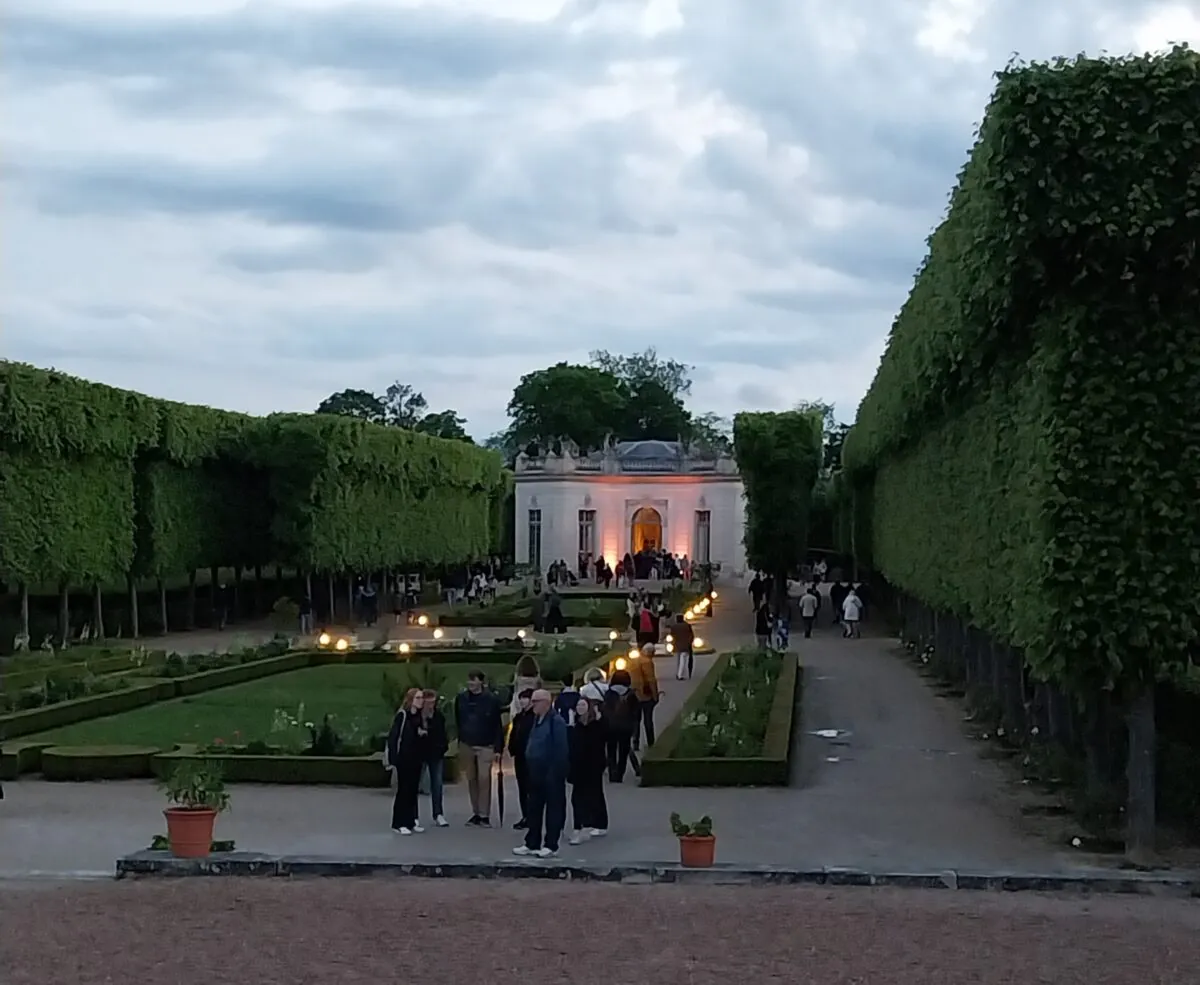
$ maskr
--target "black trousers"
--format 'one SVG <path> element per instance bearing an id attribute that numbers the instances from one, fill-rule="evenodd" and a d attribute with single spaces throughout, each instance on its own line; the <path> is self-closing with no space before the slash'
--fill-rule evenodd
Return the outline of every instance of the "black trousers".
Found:
<path id="1" fill-rule="evenodd" d="M 606 752 L 609 775 L 612 782 L 620 782 L 623 778 L 627 769 L 632 741 L 632 736 L 627 733 L 610 733 L 606 740 Z"/>
<path id="2" fill-rule="evenodd" d="M 813 629 L 815 622 L 815 616 L 802 616 L 802 620 L 804 628 L 804 638 L 811 638 Z"/>
<path id="3" fill-rule="evenodd" d="M 587 828 L 607 830 L 609 822 L 607 805 L 603 785 L 603 773 L 576 780 L 572 787 L 571 800 L 574 831 L 580 831 Z"/>
<path id="4" fill-rule="evenodd" d="M 654 719 L 654 712 L 658 702 L 644 700 L 640 702 L 640 714 L 646 738 L 646 747 L 649 748 L 654 745 L 656 738 Z"/>
<path id="5" fill-rule="evenodd" d="M 525 839 L 526 847 L 535 851 L 543 847 L 554 851 L 558 850 L 562 832 L 566 822 L 566 785 L 563 778 L 555 779 L 530 775 L 528 787 L 528 827 Z"/>
<path id="6" fill-rule="evenodd" d="M 392 828 L 411 828 L 416 825 L 418 818 L 418 796 L 422 763 L 411 764 L 403 763 L 397 767 L 396 788 L 392 812 Z"/>
<path id="7" fill-rule="evenodd" d="M 527 764 L 523 758 L 515 758 L 514 763 L 514 771 L 518 792 L 518 800 L 521 813 L 521 819 L 527 821 L 529 817 L 528 805 L 529 789 L 529 777 Z"/>

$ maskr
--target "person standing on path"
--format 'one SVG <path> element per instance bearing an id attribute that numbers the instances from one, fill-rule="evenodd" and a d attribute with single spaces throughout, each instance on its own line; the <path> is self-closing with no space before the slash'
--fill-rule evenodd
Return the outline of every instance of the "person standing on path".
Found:
<path id="1" fill-rule="evenodd" d="M 584 697 L 577 704 L 574 724 L 568 729 L 569 759 L 568 781 L 571 785 L 571 803 L 573 818 L 573 832 L 569 841 L 571 845 L 580 845 L 585 838 L 602 837 L 608 833 L 608 811 L 604 793 L 603 780 L 606 767 L 606 723 L 599 713 L 599 705 Z"/>
<path id="2" fill-rule="evenodd" d="M 445 717 L 438 706 L 439 696 L 436 690 L 426 689 L 423 693 L 422 715 L 428 734 L 426 754 L 426 768 L 428 773 L 432 812 L 435 825 L 439 827 L 447 827 L 448 823 L 444 811 L 444 778 L 445 760 L 449 747 L 448 731 Z"/>
<path id="3" fill-rule="evenodd" d="M 508 752 L 513 761 L 518 791 L 518 797 L 521 814 L 519 820 L 514 825 L 514 830 L 525 830 L 528 826 L 528 768 L 526 760 L 526 749 L 530 732 L 535 721 L 535 716 L 531 707 L 534 688 L 525 688 L 517 695 L 517 711 L 510 721 L 508 744 Z"/>
<path id="4" fill-rule="evenodd" d="M 695 634 L 691 625 L 679 613 L 671 630 L 671 637 L 677 656 L 676 679 L 681 681 L 692 677 L 694 668 L 694 642 Z"/>
<path id="5" fill-rule="evenodd" d="M 514 855 L 547 858 L 557 854 L 560 839 L 566 820 L 566 780 L 570 763 L 568 727 L 561 717 L 553 712 L 551 693 L 542 688 L 532 694 L 532 709 L 536 719 L 529 733 L 525 755 L 528 771 L 528 827 L 524 844 L 513 849 Z"/>
<path id="6" fill-rule="evenodd" d="M 418 822 L 418 795 L 421 772 L 427 761 L 428 734 L 423 715 L 423 691 L 412 687 L 406 694 L 401 707 L 396 713 L 386 741 L 387 764 L 396 771 L 396 788 L 392 811 L 392 830 L 406 836 L 424 831 Z"/>
<path id="7" fill-rule="evenodd" d="M 311 595 L 305 592 L 299 605 L 300 631 L 302 635 L 312 635 L 314 631 L 313 605 Z"/>
<path id="8" fill-rule="evenodd" d="M 772 620 L 768 603 L 764 599 L 755 608 L 755 624 L 754 629 L 757 645 L 760 650 L 766 650 L 770 642 Z"/>
<path id="9" fill-rule="evenodd" d="M 816 584 L 813 584 L 801 597 L 799 601 L 800 614 L 804 630 L 804 638 L 811 639 L 820 605 L 820 598 L 818 594 Z"/>
<path id="10" fill-rule="evenodd" d="M 840 624 L 842 617 L 843 609 L 845 601 L 850 589 L 838 578 L 830 587 L 830 596 L 833 621 L 834 625 Z"/>
<path id="11" fill-rule="evenodd" d="M 754 610 L 758 610 L 763 600 L 765 593 L 763 582 L 758 572 L 756 572 L 749 585 L 748 591 L 751 597 Z"/>
<path id="12" fill-rule="evenodd" d="M 842 618 L 844 627 L 843 638 L 859 638 L 861 634 L 859 626 L 862 612 L 862 605 L 858 595 L 852 587 L 844 600 L 842 611 Z"/>
<path id="13" fill-rule="evenodd" d="M 613 672 L 611 680 L 603 695 L 603 714 L 607 724 L 606 753 L 610 782 L 617 783 L 622 782 L 628 766 L 633 737 L 640 725 L 640 714 L 637 697 L 632 688 L 632 679 L 627 669 Z M 585 685 L 585 692 L 592 685 Z"/>
<path id="14" fill-rule="evenodd" d="M 472 813 L 467 825 L 490 827 L 491 779 L 493 765 L 499 762 L 504 748 L 504 731 L 501 702 L 496 695 L 485 687 L 485 676 L 482 671 L 472 670 L 469 674 L 466 688 L 457 695 L 455 709 L 460 761 L 464 780 L 468 788 Z"/>
<path id="15" fill-rule="evenodd" d="M 580 692 L 574 685 L 574 674 L 568 671 L 561 680 L 562 688 L 554 703 L 554 709 L 564 720 L 568 725 L 572 724 L 574 711 L 579 699 Z"/>
<path id="16" fill-rule="evenodd" d="M 635 749 L 640 748 L 640 732 L 644 728 L 647 749 L 653 746 L 656 740 L 654 713 L 661 696 L 654 663 L 656 648 L 652 642 L 642 647 L 638 658 L 629 661 L 633 690 L 639 702 L 641 728 L 634 730 L 633 745 Z"/>

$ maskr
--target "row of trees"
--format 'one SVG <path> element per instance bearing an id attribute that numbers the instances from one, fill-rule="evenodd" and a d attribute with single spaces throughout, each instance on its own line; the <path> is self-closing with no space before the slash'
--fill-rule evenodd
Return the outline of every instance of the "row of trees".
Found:
<path id="1" fill-rule="evenodd" d="M 138 579 L 157 580 L 165 625 L 165 584 L 181 575 L 194 582 L 199 570 L 283 565 L 306 572 L 344 573 L 454 563 L 495 550 L 500 533 L 502 506 L 510 485 L 499 455 L 472 445 L 336 415 L 276 415 L 260 418 L 159 400 L 16 363 L 0 361 L 0 581 L 18 589 L 26 634 L 29 592 L 50 585 L 60 595 L 64 637 L 71 586 L 94 588 L 100 617 L 100 586 L 126 580 L 132 589 Z"/>
<path id="2" fill-rule="evenodd" d="M 615 355 L 605 351 L 592 352 L 589 364 L 560 363 L 522 376 L 507 407 L 511 426 L 484 442 L 511 461 L 523 449 L 549 447 L 562 440 L 572 441 L 585 450 L 598 449 L 609 435 L 621 440 L 661 439 L 693 441 L 718 453 L 731 451 L 730 422 L 713 413 L 692 413 L 684 401 L 693 394 L 692 367 L 675 360 L 661 358 L 653 347 L 635 355 Z M 381 395 L 351 388 L 331 395 L 318 406 L 317 414 L 340 415 L 435 436 L 470 442 L 464 419 L 451 409 L 430 414 L 425 397 L 410 385 L 396 381 Z"/>
<path id="3" fill-rule="evenodd" d="M 1150 855 L 1155 831 L 1155 684 L 1186 672 L 1200 629 L 1200 513 L 1194 506 L 1200 479 L 1200 284 L 1195 245 L 1200 228 L 1200 191 L 1193 168 L 1200 142 L 1193 111 L 1200 97 L 1200 55 L 1179 47 L 1167 56 L 1066 61 L 1012 67 L 1002 72 L 971 155 L 909 297 L 893 326 L 884 358 L 844 446 L 845 473 L 833 483 L 844 510 L 837 525 L 861 563 L 870 563 L 895 587 L 961 627 L 954 639 L 982 631 L 998 644 L 1020 648 L 1030 677 L 1050 683 L 1082 709 L 1083 734 L 1101 706 L 1112 701 L 1127 715 L 1126 848 L 1135 859 Z"/>

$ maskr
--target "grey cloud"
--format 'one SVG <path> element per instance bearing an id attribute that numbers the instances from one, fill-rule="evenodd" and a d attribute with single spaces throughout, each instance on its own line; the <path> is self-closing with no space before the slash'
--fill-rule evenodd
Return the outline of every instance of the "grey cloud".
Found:
<path id="1" fill-rule="evenodd" d="M 769 387 L 755 383 L 747 383 L 739 386 L 735 392 L 736 399 L 748 409 L 765 410 L 775 410 L 782 406 L 783 402 L 779 394 Z"/>
<path id="2" fill-rule="evenodd" d="M 507 74 L 551 73 L 561 78 L 580 78 L 603 68 L 618 41 L 627 54 L 631 40 L 593 32 L 571 33 L 568 19 L 534 23 L 467 15 L 436 7 L 391 7 L 356 4 L 325 10 L 251 6 L 213 17 L 173 18 L 113 17 L 74 11 L 57 15 L 26 7 L 5 15 L 5 71 L 30 79 L 93 76 L 186 79 L 200 89 L 216 80 L 237 80 L 248 89 L 273 65 L 340 71 L 383 84 L 430 90 L 473 90 Z"/>
<path id="3" fill-rule="evenodd" d="M 383 251 L 376 245 L 360 238 L 352 239 L 342 237 L 305 245 L 279 249 L 249 249 L 231 250 L 221 256 L 220 263 L 243 273 L 257 275 L 299 272 L 360 273 L 377 268 L 383 261 Z"/>

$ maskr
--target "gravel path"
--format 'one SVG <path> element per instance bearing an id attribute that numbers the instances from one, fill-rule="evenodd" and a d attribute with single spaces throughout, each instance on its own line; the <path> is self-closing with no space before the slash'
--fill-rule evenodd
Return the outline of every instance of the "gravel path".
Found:
<path id="1" fill-rule="evenodd" d="M 44 886 L 10 883 L 0 886 L 0 979 L 7 985 L 87 985 L 168 982 L 174 985 L 328 985 L 420 981 L 426 985 L 489 985 L 493 982 L 678 985 L 785 982 L 800 985 L 951 985 L 1005 983 L 1071 985 L 1151 985 L 1195 980 L 1200 961 L 1200 907 L 1189 901 L 806 888 L 770 889 L 593 886 L 521 883 L 341 880 L 294 882 L 221 879 Z"/>

